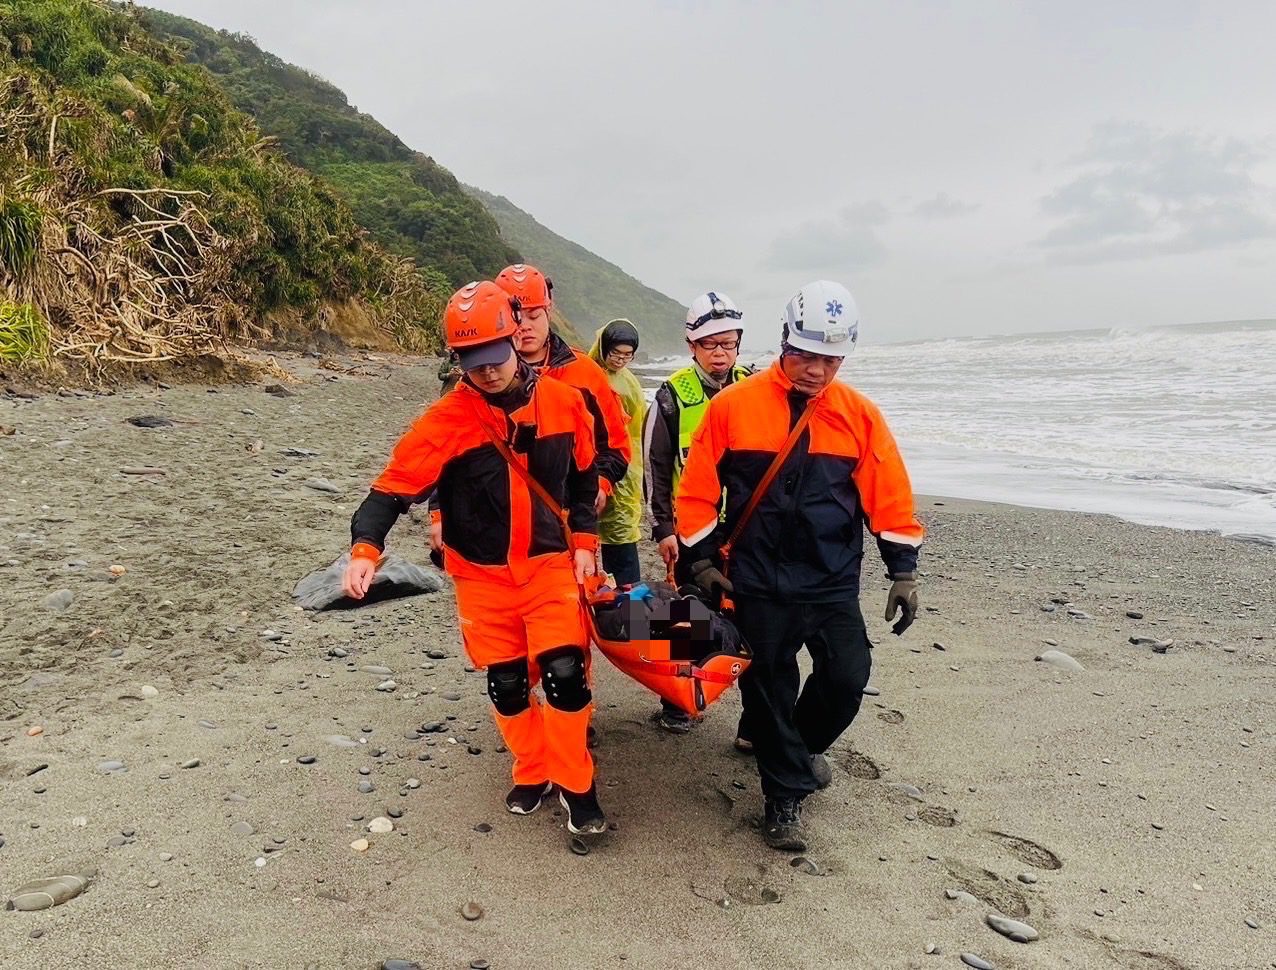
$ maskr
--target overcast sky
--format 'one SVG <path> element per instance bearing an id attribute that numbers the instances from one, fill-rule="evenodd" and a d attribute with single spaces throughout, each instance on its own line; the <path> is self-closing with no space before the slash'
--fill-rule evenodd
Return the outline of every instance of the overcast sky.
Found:
<path id="1" fill-rule="evenodd" d="M 506 196 L 544 223 L 683 303 L 708 288 L 727 290 L 745 309 L 749 345 L 770 346 L 782 304 L 802 282 L 825 276 L 848 284 L 860 304 L 864 339 L 876 342 L 954 335 L 1276 317 L 1276 3 L 1094 2 L 1008 3 L 498 2 L 162 0 L 162 8 L 252 36 L 265 48 L 332 81 L 356 105 L 469 183 Z"/>

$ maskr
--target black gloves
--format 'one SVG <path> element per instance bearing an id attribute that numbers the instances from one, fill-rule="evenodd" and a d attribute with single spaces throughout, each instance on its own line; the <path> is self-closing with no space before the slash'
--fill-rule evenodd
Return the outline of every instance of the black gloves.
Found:
<path id="1" fill-rule="evenodd" d="M 914 621 L 918 607 L 918 601 L 916 572 L 888 574 L 893 581 L 888 593 L 884 619 L 891 621 L 898 612 L 902 610 L 901 618 L 892 626 L 892 632 L 900 636 Z"/>
<path id="2" fill-rule="evenodd" d="M 691 569 L 693 582 L 707 593 L 722 592 L 733 593 L 733 586 L 718 568 L 708 559 L 703 559 L 692 564 Z"/>

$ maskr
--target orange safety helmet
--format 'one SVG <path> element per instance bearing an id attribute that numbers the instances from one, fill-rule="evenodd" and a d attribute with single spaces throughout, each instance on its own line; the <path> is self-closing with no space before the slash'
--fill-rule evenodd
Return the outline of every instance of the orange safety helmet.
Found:
<path id="1" fill-rule="evenodd" d="M 553 282 L 539 270 L 531 265 L 519 263 L 506 267 L 495 278 L 496 283 L 507 293 L 518 300 L 521 307 L 528 310 L 548 308 L 552 301 Z"/>
<path id="2" fill-rule="evenodd" d="M 445 340 L 449 348 L 456 350 L 513 336 L 518 322 L 518 309 L 506 291 L 491 281 L 470 282 L 454 293 L 447 303 L 444 315 Z"/>
<path id="3" fill-rule="evenodd" d="M 490 281 L 470 282 L 454 293 L 447 303 L 444 315 L 444 332 L 447 346 L 458 353 L 462 369 L 468 370 L 485 365 L 503 363 L 513 352 L 512 339 L 520 318 L 518 304 L 500 287 Z"/>

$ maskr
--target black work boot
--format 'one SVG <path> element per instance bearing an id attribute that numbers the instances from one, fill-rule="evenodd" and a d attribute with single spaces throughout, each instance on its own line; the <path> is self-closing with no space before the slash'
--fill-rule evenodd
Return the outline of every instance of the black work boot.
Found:
<path id="1" fill-rule="evenodd" d="M 811 769 L 818 788 L 823 789 L 829 787 L 833 779 L 832 770 L 826 757 L 822 754 L 815 754 L 810 756 Z"/>
<path id="2" fill-rule="evenodd" d="M 684 734 L 690 732 L 692 725 L 692 721 L 689 715 L 680 708 L 668 701 L 662 701 L 661 709 L 652 717 L 661 729 L 676 734 Z"/>
<path id="3" fill-rule="evenodd" d="M 807 850 L 807 842 L 801 818 L 801 799 L 792 797 L 766 798 L 763 828 L 763 838 L 767 845 L 776 849 L 793 852 L 802 852 Z"/>
<path id="4" fill-rule="evenodd" d="M 519 784 L 514 786 L 507 795 L 505 800 L 508 811 L 514 814 L 525 815 L 532 814 L 541 806 L 544 796 L 550 792 L 553 786 L 547 782 L 531 784 Z"/>
<path id="5" fill-rule="evenodd" d="M 560 787 L 559 791 L 560 801 L 567 813 L 567 829 L 574 834 L 600 834 L 606 830 L 606 818 L 596 798 L 596 786 L 592 785 L 586 793 L 580 794 L 570 792 Z"/>

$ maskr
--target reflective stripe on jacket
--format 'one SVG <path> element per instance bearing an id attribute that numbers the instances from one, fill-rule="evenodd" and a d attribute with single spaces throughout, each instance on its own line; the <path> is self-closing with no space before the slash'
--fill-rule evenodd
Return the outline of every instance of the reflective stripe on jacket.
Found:
<path id="1" fill-rule="evenodd" d="M 688 366 L 672 374 L 668 381 L 678 410 L 677 431 L 678 449 L 675 456 L 673 488 L 675 492 L 691 446 L 693 436 L 703 419 L 711 398 L 694 366 Z M 736 383 L 753 374 L 751 367 L 738 364 L 732 367 L 728 384 Z"/>
<path id="2" fill-rule="evenodd" d="M 384 548 L 386 536 L 397 517 L 436 489 L 442 517 L 446 569 L 452 575 L 518 584 L 525 583 L 543 560 L 563 556 L 568 550 L 559 520 L 530 490 L 497 449 L 483 427 L 490 428 L 566 510 L 577 548 L 597 548 L 597 530 L 594 502 L 597 492 L 593 423 L 580 392 L 551 378 L 535 377 L 525 400 L 508 412 L 492 405 L 466 381 L 434 403 L 398 442 L 388 464 L 351 520 L 352 540 Z"/>
<path id="3" fill-rule="evenodd" d="M 837 380 L 820 392 L 812 418 L 730 553 L 729 575 L 737 594 L 812 603 L 858 593 L 865 525 L 877 538 L 880 553 L 890 573 L 914 571 L 924 532 L 914 513 L 912 490 L 903 461 L 883 416 L 870 400 Z M 809 399 L 795 390 L 778 361 L 764 373 L 723 390 L 713 400 L 695 436 L 676 501 L 677 534 L 695 559 L 717 556 L 718 544 L 729 534 Z M 717 528 L 725 491 L 724 527 Z"/>
<path id="4" fill-rule="evenodd" d="M 659 387 L 644 419 L 643 441 L 644 491 L 653 517 L 652 538 L 658 541 L 674 534 L 674 497 L 693 433 L 707 411 L 707 401 L 712 399 L 721 389 L 704 386 L 694 368 L 690 366 L 678 371 Z M 686 411 L 673 385 L 673 378 L 690 371 L 705 402 Z M 729 375 L 729 385 L 752 375 L 753 369 L 746 365 L 735 365 Z M 681 442 L 683 426 L 689 429 L 688 440 Z M 690 388 L 689 400 L 696 401 L 695 390 Z"/>

